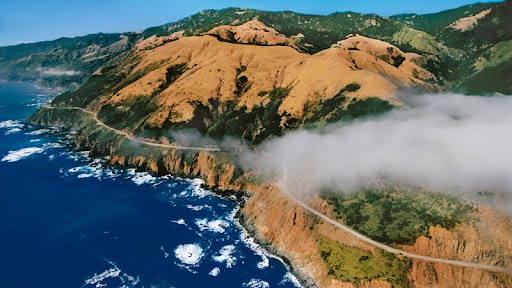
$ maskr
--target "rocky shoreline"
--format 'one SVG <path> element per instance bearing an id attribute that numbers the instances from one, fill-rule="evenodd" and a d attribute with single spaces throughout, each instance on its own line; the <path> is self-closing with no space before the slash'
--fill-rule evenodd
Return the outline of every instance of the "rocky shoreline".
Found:
<path id="1" fill-rule="evenodd" d="M 233 218 L 236 225 L 241 231 L 242 234 L 246 233 L 250 238 L 254 239 L 255 243 L 262 248 L 267 256 L 276 258 L 283 262 L 290 272 L 303 287 L 318 287 L 314 279 L 296 269 L 288 258 L 275 247 L 269 241 L 259 234 L 255 226 L 250 223 L 248 216 L 242 211 L 245 205 L 252 193 L 244 189 L 230 189 L 222 185 L 208 183 L 204 176 L 196 173 L 187 173 L 182 170 L 177 170 L 169 171 L 162 167 L 162 162 L 164 158 L 156 159 L 156 166 L 154 159 L 144 159 L 139 155 L 129 155 L 128 159 L 124 154 L 121 159 L 118 155 L 105 155 L 115 151 L 119 144 L 114 142 L 107 146 L 103 147 L 99 147 L 94 141 L 90 141 L 89 137 L 83 132 L 90 123 L 82 117 L 75 118 L 74 121 L 60 121 L 55 119 L 44 121 L 36 116 L 40 110 L 33 115 L 27 120 L 30 124 L 42 127 L 49 127 L 49 126 L 78 131 L 77 133 L 67 134 L 70 139 L 74 141 L 74 149 L 84 151 L 90 151 L 92 157 L 100 157 L 109 156 L 108 165 L 114 167 L 122 169 L 133 168 L 141 172 L 147 172 L 156 176 L 160 176 L 171 175 L 175 177 L 190 179 L 200 179 L 205 181 L 201 186 L 221 198 L 229 198 L 237 202 L 238 208 Z M 75 113 L 72 111 L 67 111 L 67 113 Z M 118 138 L 119 142 L 124 140 Z"/>
<path id="2" fill-rule="evenodd" d="M 392 287 L 391 283 L 377 278 L 356 283 L 341 281 L 330 275 L 327 265 L 320 255 L 319 244 L 320 239 L 330 239 L 344 245 L 371 252 L 375 248 L 332 226 L 318 221 L 280 192 L 277 180 L 269 176 L 263 177 L 254 172 L 241 170 L 233 154 L 206 151 L 194 152 L 135 144 L 123 136 L 99 126 L 84 113 L 68 110 L 47 109 L 43 108 L 27 119 L 31 124 L 42 126 L 57 126 L 78 131 L 73 135 L 76 149 L 91 151 L 91 156 L 109 156 L 108 165 L 126 168 L 133 168 L 159 175 L 172 175 L 180 177 L 202 179 L 206 188 L 222 197 L 234 197 L 240 204 L 240 209 L 235 216 L 241 227 L 249 233 L 259 245 L 274 255 L 278 255 L 291 269 L 303 286 L 310 287 Z M 415 246 L 403 246 L 405 251 L 450 259 L 466 259 L 463 257 L 476 257 L 480 259 L 488 251 L 494 251 L 495 247 L 506 247 L 510 241 L 504 238 L 492 245 L 486 242 L 484 228 L 493 223 L 506 220 L 494 212 L 488 214 L 485 223 L 467 223 L 452 232 L 440 227 L 431 227 L 431 238 L 419 237 Z M 414 287 L 436 286 L 441 287 L 474 287 L 493 284 L 487 287 L 501 287 L 512 283 L 510 275 L 468 268 L 457 267 L 444 264 L 413 260 L 407 275 L 409 286 Z M 504 226 L 494 227 L 496 236 L 508 231 L 504 221 Z M 450 247 L 470 247 L 455 252 Z M 321 212 L 323 203 L 317 203 Z"/>

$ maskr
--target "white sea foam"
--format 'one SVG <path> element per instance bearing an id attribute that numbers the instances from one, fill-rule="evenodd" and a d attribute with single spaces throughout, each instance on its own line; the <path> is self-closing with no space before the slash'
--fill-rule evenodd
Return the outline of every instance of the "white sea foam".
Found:
<path id="1" fill-rule="evenodd" d="M 185 244 L 183 245 L 179 245 L 175 250 L 175 257 L 179 259 L 183 264 L 191 265 L 195 265 L 199 263 L 204 255 L 203 250 L 199 245 L 195 244 Z"/>
<path id="2" fill-rule="evenodd" d="M 19 128 L 13 128 L 9 129 L 6 133 L 5 131 L 5 135 L 8 135 L 16 133 L 21 131 L 21 129 Z"/>
<path id="3" fill-rule="evenodd" d="M 301 288 L 302 286 L 300 282 L 299 281 L 296 276 L 289 272 L 287 272 L 284 276 L 282 280 L 282 281 L 279 282 L 279 284 L 291 283 L 296 287 Z"/>
<path id="4" fill-rule="evenodd" d="M 225 228 L 229 227 L 229 223 L 227 221 L 219 219 L 215 220 L 209 221 L 205 218 L 203 219 L 196 219 L 195 223 L 199 228 L 202 231 L 207 230 L 218 233 L 223 233 L 225 232 Z"/>
<path id="5" fill-rule="evenodd" d="M 62 145 L 64 144 L 53 142 L 49 143 L 45 143 L 43 146 L 43 148 L 63 148 L 66 146 Z"/>
<path id="6" fill-rule="evenodd" d="M 85 285 L 93 285 L 96 287 L 103 287 L 107 285 L 102 283 L 104 279 L 111 278 L 116 278 L 120 276 L 121 270 L 120 270 L 115 266 L 112 268 L 110 268 L 106 270 L 99 274 L 95 274 L 91 277 L 85 280 Z"/>
<path id="7" fill-rule="evenodd" d="M 66 171 L 61 171 L 66 177 L 70 174 L 79 174 L 75 177 L 80 178 L 85 178 L 94 177 L 100 179 L 109 179 L 114 178 L 121 175 L 121 173 L 118 169 L 112 168 L 104 168 L 104 165 L 107 158 L 103 157 L 104 158 L 97 158 L 93 159 L 90 163 L 85 165 L 71 168 Z M 88 154 L 81 153 L 74 153 L 74 155 L 68 155 L 68 158 L 72 158 L 76 161 L 83 161 L 88 159 Z M 66 154 L 65 152 L 60 154 Z"/>
<path id="8" fill-rule="evenodd" d="M 14 120 L 8 120 L 0 122 L 0 128 L 23 128 L 24 126 L 24 124 L 23 124 L 18 121 Z"/>
<path id="9" fill-rule="evenodd" d="M 136 184 L 138 185 L 147 184 L 153 184 L 157 182 L 158 178 L 153 176 L 146 172 L 139 172 L 134 174 L 136 175 L 132 177 L 131 180 L 132 181 Z"/>
<path id="10" fill-rule="evenodd" d="M 30 156 L 30 155 L 44 152 L 44 148 L 33 147 L 29 147 L 27 148 L 23 148 L 19 150 L 9 151 L 8 155 L 4 156 L 1 161 L 4 162 L 4 161 L 9 162 L 15 162 Z"/>
<path id="11" fill-rule="evenodd" d="M 195 211 L 199 211 L 205 209 L 211 209 L 212 207 L 208 205 L 194 205 L 186 204 L 188 205 L 184 205 L 189 209 Z"/>
<path id="12" fill-rule="evenodd" d="M 171 220 L 171 222 L 181 225 L 186 225 L 184 226 L 188 225 L 186 224 L 184 219 L 179 219 L 177 220 Z"/>
<path id="13" fill-rule="evenodd" d="M 220 272 L 220 269 L 217 267 L 213 268 L 209 273 L 209 275 L 214 276 L 212 277 L 216 277 Z"/>
<path id="14" fill-rule="evenodd" d="M 211 192 L 207 190 L 202 188 L 202 186 L 204 183 L 204 181 L 200 179 L 196 178 L 197 179 L 193 179 L 189 180 L 190 185 L 188 189 L 186 189 L 190 191 L 192 196 L 196 196 L 200 198 L 202 198 L 208 195 L 209 195 L 213 194 Z"/>
<path id="15" fill-rule="evenodd" d="M 167 258 L 169 257 L 169 253 L 167 252 L 166 251 L 162 245 L 160 248 L 160 250 L 164 253 L 164 257 Z"/>
<path id="16" fill-rule="evenodd" d="M 34 143 L 32 142 L 39 142 L 42 140 L 40 139 L 32 139 L 28 142 Z"/>
<path id="17" fill-rule="evenodd" d="M 253 288 L 269 288 L 270 286 L 268 282 L 258 279 L 254 279 L 254 278 L 247 282 L 242 284 L 242 287 Z"/>
<path id="18" fill-rule="evenodd" d="M 50 129 L 40 129 L 38 130 L 33 131 L 24 133 L 27 135 L 39 135 L 47 133 L 51 132 L 50 131 Z"/>
<path id="19" fill-rule="evenodd" d="M 94 174 L 88 173 L 83 173 L 85 174 L 80 174 L 76 177 L 80 179 L 86 178 L 89 178 L 93 176 L 94 176 Z"/>
<path id="20" fill-rule="evenodd" d="M 213 258 L 216 262 L 224 263 L 226 264 L 226 268 L 230 268 L 234 265 L 236 264 L 236 259 L 233 255 L 236 249 L 234 245 L 227 245 L 222 248 L 221 249 Z"/>
<path id="21" fill-rule="evenodd" d="M 262 261 L 258 262 L 257 265 L 258 269 L 263 269 L 269 266 L 269 260 L 267 256 L 271 256 L 270 254 L 259 245 L 256 242 L 254 238 L 250 236 L 248 232 L 244 229 L 242 232 L 240 236 L 242 240 L 246 245 L 249 248 L 262 258 Z M 275 257 L 278 259 L 280 258 Z"/>
<path id="22" fill-rule="evenodd" d="M 89 285 L 91 285 L 98 288 L 107 286 L 107 284 L 102 282 L 106 279 L 111 278 L 119 278 L 120 282 L 121 282 L 119 287 L 133 287 L 137 285 L 140 281 L 139 277 L 135 277 L 122 272 L 115 264 L 115 263 L 111 261 L 106 260 L 112 267 L 106 270 L 99 274 L 96 273 L 91 277 L 85 280 L 85 284 L 82 287 Z"/>

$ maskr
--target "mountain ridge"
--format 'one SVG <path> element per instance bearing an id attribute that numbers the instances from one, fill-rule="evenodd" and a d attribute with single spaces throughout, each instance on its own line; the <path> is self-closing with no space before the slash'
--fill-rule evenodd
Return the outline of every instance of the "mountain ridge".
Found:
<path id="1" fill-rule="evenodd" d="M 207 12 L 179 25 L 161 28 L 162 36 L 150 33 L 142 40 L 124 40 L 134 46 L 115 45 L 107 50 L 124 47 L 87 76 L 78 88 L 59 95 L 52 103 L 52 107 L 65 109 L 40 109 L 28 119 L 34 125 L 56 125 L 76 130 L 74 137 L 77 149 L 91 150 L 91 156 L 108 156 L 110 165 L 143 169 L 156 174 L 203 178 L 207 187 L 224 195 L 244 195 L 248 197 L 238 215 L 241 223 L 272 251 L 285 257 L 307 286 L 336 287 L 446 287 L 479 286 L 500 287 L 512 285 L 512 277 L 508 274 L 427 262 L 388 254 L 325 223 L 289 199 L 279 186 L 278 175 L 262 175 L 261 171 L 245 169 L 236 153 L 178 150 L 186 140 L 190 146 L 198 146 L 194 141 L 213 141 L 258 150 L 264 142 L 291 130 L 323 128 L 340 121 L 350 122 L 384 113 L 403 105 L 401 91 L 437 92 L 449 90 L 458 65 L 473 65 L 466 51 L 447 46 L 434 36 L 389 19 L 351 14 L 323 16 L 324 22 L 289 12 L 282 14 L 245 12 L 242 20 L 237 15 L 245 10 L 230 10 L 226 12 Z M 363 234 L 382 238 L 391 246 L 416 254 L 510 267 L 510 219 L 494 210 L 474 206 L 466 202 L 412 188 L 395 187 L 376 191 L 364 191 L 345 197 L 320 196 L 307 202 L 313 209 L 349 225 Z M 481 73 L 507 63 L 509 42 L 500 41 L 485 51 L 475 67 Z M 380 227 L 384 217 L 398 235 L 388 235 Z M 79 57 L 100 57 L 109 53 L 90 54 L 91 50 L 81 48 Z M 178 133 L 198 131 L 197 137 L 189 139 Z M 130 139 L 155 145 L 136 146 Z M 488 235 L 506 235 L 489 242 Z M 503 225 L 493 226 L 497 218 Z M 388 212 L 398 217 L 381 216 Z M 256 19 L 251 13 L 261 13 Z"/>
<path id="2" fill-rule="evenodd" d="M 382 17 L 375 14 L 365 14 L 350 12 L 337 12 L 326 15 L 301 14 L 292 12 L 272 12 L 239 8 L 228 8 L 219 10 L 205 10 L 180 20 L 153 27 L 137 32 L 113 34 L 95 34 L 74 38 L 61 38 L 57 40 L 31 44 L 21 44 L 16 46 L 0 47 L 0 77 L 10 80 L 23 80 L 27 81 L 40 80 L 48 86 L 77 87 L 92 73 L 101 67 L 117 61 L 115 57 L 125 57 L 130 48 L 143 39 L 153 36 L 168 36 L 181 30 L 184 36 L 199 35 L 221 25 L 240 25 L 256 19 L 290 38 L 295 35 L 303 35 L 297 40 L 305 52 L 314 53 L 328 48 L 333 44 L 350 34 L 359 34 L 391 43 L 403 51 L 436 56 L 429 61 L 430 71 L 443 81 L 446 88 L 458 92 L 485 94 L 501 93 L 506 94 L 512 93 L 508 80 L 493 89 L 489 87 L 469 88 L 464 80 L 480 73 L 471 67 L 477 59 L 486 53 L 486 48 L 480 48 L 472 52 L 465 47 L 458 47 L 459 43 L 472 42 L 456 40 L 460 37 L 472 39 L 476 37 L 467 31 L 456 34 L 442 35 L 429 34 L 427 29 L 418 24 L 407 24 L 411 20 L 404 14 L 387 17 Z M 508 24 L 506 15 L 510 8 L 510 1 L 469 5 L 447 11 L 421 15 L 425 18 L 444 17 L 445 13 L 457 14 L 442 23 L 480 12 L 491 7 L 496 7 L 488 17 L 497 17 Z M 128 40 L 128 47 L 123 53 L 115 54 L 110 53 L 104 58 L 85 64 L 71 58 L 83 55 L 81 43 L 98 42 L 99 47 L 105 47 L 119 39 L 123 34 Z M 49 77 L 37 71 L 37 67 L 82 71 L 79 75 L 62 80 Z M 503 39 L 511 39 L 512 31 L 503 30 L 503 35 L 485 40 L 496 46 Z M 57 51 L 50 50 L 61 46 L 66 55 L 62 55 Z M 29 55 L 38 56 L 29 61 L 21 58 Z M 477 27 L 474 33 L 480 34 L 486 31 Z M 24 54 L 19 54 L 20 47 L 26 47 Z M 447 47 L 444 41 L 452 41 Z M 487 19 L 483 25 L 489 26 Z M 491 74 L 494 68 L 490 66 Z"/>

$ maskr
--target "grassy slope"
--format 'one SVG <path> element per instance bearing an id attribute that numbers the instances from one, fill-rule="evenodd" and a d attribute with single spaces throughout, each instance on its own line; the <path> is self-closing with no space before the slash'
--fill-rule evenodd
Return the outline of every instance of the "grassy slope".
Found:
<path id="1" fill-rule="evenodd" d="M 438 225 L 447 229 L 451 229 L 464 220 L 472 208 L 468 205 L 462 204 L 458 199 L 444 195 L 394 188 L 390 188 L 382 191 L 367 189 L 353 194 L 327 193 L 321 195 L 331 206 L 336 218 L 373 239 L 388 244 L 413 244 L 419 236 L 428 236 L 429 227 Z"/>
<path id="2" fill-rule="evenodd" d="M 345 245 L 327 238 L 319 238 L 318 246 L 322 259 L 325 261 L 329 274 L 335 278 L 344 281 L 353 283 L 368 282 L 375 279 L 387 281 L 395 287 L 408 287 L 407 271 L 410 265 L 407 259 L 399 258 L 394 255 L 376 248 L 373 252 L 360 249 L 356 247 Z"/>

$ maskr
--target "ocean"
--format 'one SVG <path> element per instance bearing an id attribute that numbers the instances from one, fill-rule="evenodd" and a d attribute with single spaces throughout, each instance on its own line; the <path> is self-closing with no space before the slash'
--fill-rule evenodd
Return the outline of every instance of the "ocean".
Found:
<path id="1" fill-rule="evenodd" d="M 266 252 L 238 224 L 234 216 L 238 208 L 236 201 L 219 197 L 201 188 L 201 181 L 168 177 L 157 177 L 130 169 L 121 170 L 105 166 L 105 159 L 88 157 L 88 152 L 74 151 L 69 138 L 70 131 L 36 127 L 27 124 L 23 121 L 40 106 L 50 102 L 55 93 L 30 84 L 0 83 L 0 287 L 218 287 L 301 287 L 282 260 Z"/>

